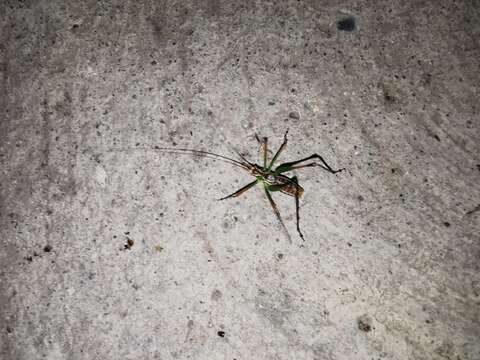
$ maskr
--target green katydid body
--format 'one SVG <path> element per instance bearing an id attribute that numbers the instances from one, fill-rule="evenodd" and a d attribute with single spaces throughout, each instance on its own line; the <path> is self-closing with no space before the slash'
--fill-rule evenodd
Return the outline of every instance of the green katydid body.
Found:
<path id="1" fill-rule="evenodd" d="M 297 230 L 301 238 L 305 240 L 300 229 L 299 204 L 299 200 L 305 190 L 298 184 L 298 180 L 296 176 L 290 177 L 284 174 L 290 171 L 306 167 L 318 166 L 333 174 L 345 170 L 345 169 L 334 170 L 326 163 L 322 157 L 317 154 L 295 161 L 280 164 L 273 169 L 274 164 L 287 143 L 288 129 L 284 136 L 284 141 L 269 163 L 268 159 L 267 138 L 257 139 L 262 145 L 263 151 L 263 166 L 249 162 L 244 157 L 239 154 L 242 160 L 240 161 L 221 155 L 206 151 L 189 149 L 180 149 L 155 147 L 156 150 L 167 152 L 186 154 L 216 158 L 248 171 L 256 179 L 233 193 L 218 200 L 222 200 L 239 196 L 257 184 L 261 184 L 277 218 L 288 235 L 288 233 L 282 219 L 279 211 L 270 193 L 278 191 L 289 195 L 295 197 Z M 315 162 L 299 165 L 301 163 L 313 159 L 319 159 L 320 163 Z"/>
<path id="2" fill-rule="evenodd" d="M 270 191 L 280 191 L 283 193 L 293 196 L 297 196 L 302 197 L 304 190 L 294 179 L 282 174 L 280 171 L 281 169 L 270 170 L 257 164 L 252 164 L 249 170 L 251 175 L 256 178 L 255 184 L 261 183 Z M 286 172 L 290 170 L 284 170 L 281 172 Z"/>

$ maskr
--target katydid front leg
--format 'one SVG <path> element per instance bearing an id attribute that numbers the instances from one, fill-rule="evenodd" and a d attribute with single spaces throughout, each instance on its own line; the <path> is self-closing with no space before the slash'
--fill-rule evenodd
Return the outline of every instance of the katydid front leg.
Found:
<path id="1" fill-rule="evenodd" d="M 272 159 L 269 165 L 267 170 L 270 170 L 277 159 L 282 151 L 283 151 L 287 144 L 287 135 L 289 130 L 287 129 L 284 135 L 284 139 L 282 145 L 281 145 Z"/>
<path id="2" fill-rule="evenodd" d="M 239 196 L 254 186 L 259 180 L 257 179 L 252 182 L 248 184 L 231 194 L 222 198 L 218 199 L 219 201 L 227 199 L 233 197 L 237 197 Z"/>

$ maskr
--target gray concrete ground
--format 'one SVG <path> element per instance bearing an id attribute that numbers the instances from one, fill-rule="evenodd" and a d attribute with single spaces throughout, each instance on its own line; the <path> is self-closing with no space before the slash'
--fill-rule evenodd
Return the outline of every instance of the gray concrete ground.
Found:
<path id="1" fill-rule="evenodd" d="M 0 359 L 429 359 L 480 360 L 480 156 L 479 91 L 480 75 L 480 3 L 476 1 L 152 1 L 1 1 L 1 95 L 0 100 L 1 222 Z M 277 221 L 260 186 L 234 200 L 214 201 L 251 181 L 250 174 L 223 162 L 156 152 L 151 146 L 172 146 L 194 148 L 235 156 L 234 148 L 257 162 L 259 149 L 254 133 L 269 137 L 272 147 L 278 147 L 287 128 L 291 137 L 281 160 L 297 159 L 317 152 L 334 167 L 347 167 L 347 171 L 334 176 L 316 167 L 296 171 L 305 192 L 300 206 L 305 243 L 295 233 L 295 200 L 281 193 L 275 196 L 291 237 L 291 243 Z"/>

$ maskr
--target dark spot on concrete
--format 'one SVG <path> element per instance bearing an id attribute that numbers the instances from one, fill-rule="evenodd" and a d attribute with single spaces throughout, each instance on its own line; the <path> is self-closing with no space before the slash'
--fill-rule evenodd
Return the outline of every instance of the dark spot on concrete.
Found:
<path id="1" fill-rule="evenodd" d="M 51 252 L 52 248 L 50 245 L 46 245 L 43 249 L 43 251 L 49 253 L 47 252 Z"/>
<path id="2" fill-rule="evenodd" d="M 440 142 L 441 141 L 438 135 L 435 134 L 434 137 L 436 140 Z"/>
<path id="3" fill-rule="evenodd" d="M 369 315 L 363 315 L 357 319 L 357 323 L 358 327 L 361 331 L 368 332 L 370 332 L 372 329 L 371 321 L 370 317 L 367 316 Z"/>
<path id="4" fill-rule="evenodd" d="M 445 227 L 449 227 L 452 225 L 450 223 L 445 221 L 444 223 L 443 223 Z"/>
<path id="5" fill-rule="evenodd" d="M 34 261 L 33 260 L 33 257 L 31 256 L 26 256 L 25 259 L 26 260 L 30 262 Z"/>
<path id="6" fill-rule="evenodd" d="M 466 211 L 466 215 L 471 215 L 480 210 L 480 204 L 478 205 L 473 209 L 467 212 Z"/>
<path id="7" fill-rule="evenodd" d="M 157 61 L 153 60 L 152 62 L 151 60 L 151 65 L 157 65 Z"/>
<path id="8" fill-rule="evenodd" d="M 349 17 L 342 19 L 337 22 L 337 29 L 341 31 L 344 31 L 351 32 L 355 30 L 355 19 L 352 17 Z"/>
<path id="9" fill-rule="evenodd" d="M 134 244 L 134 240 L 129 238 L 127 238 L 127 242 L 124 246 L 125 251 L 126 250 L 130 250 Z"/>
<path id="10" fill-rule="evenodd" d="M 395 98 L 390 94 L 387 91 L 384 95 L 384 98 L 386 102 L 391 103 L 395 102 Z"/>
<path id="11" fill-rule="evenodd" d="M 392 175 L 393 174 L 397 171 L 393 168 L 391 170 Z"/>
<path id="12" fill-rule="evenodd" d="M 293 111 L 289 113 L 289 118 L 296 120 L 299 120 L 300 118 L 299 114 L 297 113 L 299 112 Z"/>
<path id="13" fill-rule="evenodd" d="M 350 247 L 352 247 L 352 243 L 348 242 L 347 241 L 347 245 Z"/>
<path id="14" fill-rule="evenodd" d="M 211 297 L 211 299 L 215 301 L 218 301 L 222 296 L 222 292 L 220 290 L 216 289 L 212 292 Z"/>
<path id="15" fill-rule="evenodd" d="M 217 335 L 223 338 L 224 336 L 225 338 L 225 332 L 223 331 L 219 331 L 218 330 Z"/>
<path id="16" fill-rule="evenodd" d="M 278 260 L 282 260 L 284 256 L 282 253 L 278 253 L 276 256 Z"/>
<path id="17" fill-rule="evenodd" d="M 365 200 L 364 199 L 364 198 L 361 194 L 360 196 L 359 194 L 358 199 L 360 202 Z"/>
<path id="18" fill-rule="evenodd" d="M 13 332 L 13 328 L 12 328 L 9 326 L 7 326 L 6 329 L 7 333 L 12 333 Z"/>

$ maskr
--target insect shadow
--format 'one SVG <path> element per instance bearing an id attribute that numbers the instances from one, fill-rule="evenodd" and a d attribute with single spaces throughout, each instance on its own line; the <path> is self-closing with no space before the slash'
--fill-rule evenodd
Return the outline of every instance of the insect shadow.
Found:
<path id="1" fill-rule="evenodd" d="M 268 147 L 268 137 L 259 138 L 256 134 L 257 141 L 261 144 L 263 156 L 263 165 L 256 164 L 251 162 L 246 159 L 241 154 L 237 153 L 241 160 L 237 160 L 208 151 L 180 148 L 168 148 L 155 146 L 154 149 L 159 151 L 183 154 L 189 154 L 195 156 L 209 157 L 216 158 L 229 163 L 245 170 L 256 179 L 232 193 L 219 199 L 221 201 L 231 198 L 238 197 L 256 185 L 262 186 L 269 202 L 278 220 L 289 237 L 288 231 L 283 221 L 277 206 L 270 193 L 279 192 L 295 197 L 296 213 L 296 229 L 301 239 L 304 240 L 304 236 L 300 228 L 299 199 L 303 196 L 304 190 L 299 184 L 296 176 L 287 176 L 285 174 L 291 171 L 309 167 L 319 167 L 333 174 L 346 170 L 343 168 L 336 170 L 332 169 L 321 156 L 316 153 L 302 159 L 294 161 L 282 163 L 274 168 L 274 166 L 280 155 L 287 145 L 287 141 L 288 129 L 284 135 L 283 142 L 270 160 L 268 157 L 269 152 Z"/>

